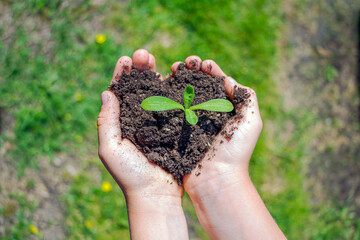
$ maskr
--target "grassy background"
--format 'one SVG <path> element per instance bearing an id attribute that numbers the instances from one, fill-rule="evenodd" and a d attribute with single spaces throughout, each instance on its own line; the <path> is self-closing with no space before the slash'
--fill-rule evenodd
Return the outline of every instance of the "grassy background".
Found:
<path id="1" fill-rule="evenodd" d="M 0 42 L 0 107 L 13 116 L 15 123 L 12 135 L 1 135 L 0 144 L 9 142 L 12 147 L 8 155 L 16 164 L 19 177 L 23 175 L 26 168 L 38 168 L 38 157 L 46 155 L 50 161 L 59 153 L 75 154 L 78 150 L 90 152 L 88 161 L 82 163 L 82 169 L 73 180 L 70 190 L 62 197 L 66 207 L 66 221 L 69 239 L 125 239 L 129 237 L 125 202 L 121 192 L 96 158 L 96 129 L 94 125 L 100 106 L 99 96 L 108 86 L 116 60 L 123 55 L 131 55 L 137 48 L 146 48 L 156 57 L 158 72 L 166 74 L 174 61 L 183 61 L 188 55 L 197 55 L 203 59 L 214 59 L 225 72 L 245 85 L 251 86 L 257 93 L 265 126 L 251 162 L 251 175 L 266 204 L 279 225 L 289 239 L 360 239 L 359 222 L 354 220 L 352 209 L 335 205 L 329 201 L 320 207 L 311 205 L 310 194 L 305 188 L 306 177 L 303 159 L 305 146 L 311 136 L 304 134 L 305 130 L 315 119 L 310 113 L 285 111 L 274 81 L 271 77 L 277 69 L 278 47 L 277 42 L 284 19 L 281 0 L 199 1 L 178 0 L 174 1 L 156 0 L 123 2 L 107 1 L 99 5 L 87 0 L 80 0 L 67 5 L 58 0 L 27 0 L 23 1 L 3 1 L 11 10 L 13 31 L 10 38 Z M 29 227 L 32 223 L 31 213 L 36 206 L 26 201 L 26 197 L 14 195 L 19 203 L 18 222 L 13 225 L 2 239 L 21 239 L 31 235 Z M 40 39 L 36 28 L 30 35 L 22 19 L 32 17 L 44 22 L 51 34 Z M 183 206 L 190 217 L 191 228 L 199 239 L 208 239 L 198 222 L 190 201 L 186 196 Z M 290 120 L 297 126 L 295 133 L 284 142 L 279 135 L 271 135 L 271 126 L 276 125 L 279 131 L 284 131 L 285 123 Z M 281 179 L 282 183 L 279 191 L 268 191 L 264 186 L 270 179 Z M 87 170 L 90 166 L 95 166 L 101 172 L 101 181 L 95 180 Z M 101 17 L 103 25 L 94 32 L 87 26 Z M 105 34 L 107 40 L 101 44 L 95 43 L 95 34 Z M 100 185 L 106 181 L 112 185 L 112 191 L 103 191 Z M 4 38 L 8 26 L 0 23 L 0 39 Z M 5 206 L 0 206 L 0 213 L 5 214 Z M 29 214 L 20 214 L 25 211 Z"/>

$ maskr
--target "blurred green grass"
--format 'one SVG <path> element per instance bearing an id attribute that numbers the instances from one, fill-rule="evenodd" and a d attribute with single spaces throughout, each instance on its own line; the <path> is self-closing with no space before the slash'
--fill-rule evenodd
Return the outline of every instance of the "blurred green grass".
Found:
<path id="1" fill-rule="evenodd" d="M 123 55 L 130 55 L 138 48 L 146 48 L 156 57 L 158 71 L 163 74 L 169 72 L 171 64 L 176 61 L 183 61 L 188 55 L 197 55 L 204 59 L 214 59 L 226 73 L 245 85 L 251 86 L 257 93 L 265 126 L 251 162 L 251 175 L 267 206 L 283 231 L 289 239 L 349 239 L 359 237 L 359 222 L 354 220 L 351 209 L 334 205 L 330 202 L 319 207 L 311 204 L 310 194 L 305 189 L 305 177 L 304 149 L 310 137 L 303 134 L 304 130 L 315 121 L 308 113 L 285 112 L 282 107 L 282 100 L 276 89 L 275 82 L 271 77 L 276 70 L 277 54 L 277 42 L 284 19 L 281 0 L 199 1 L 178 0 L 174 1 L 155 0 L 122 2 L 106 1 L 102 6 L 94 5 L 89 0 L 79 0 L 63 8 L 60 1 L 40 0 L 8 1 L 14 18 L 13 24 L 17 26 L 9 44 L 0 43 L 0 107 L 12 113 L 15 121 L 14 136 L 1 136 L 0 142 L 8 141 L 13 146 L 10 155 L 16 163 L 20 177 L 27 167 L 37 167 L 37 157 L 47 155 L 51 158 L 59 152 L 74 152 L 78 149 L 96 148 L 96 130 L 94 125 L 100 106 L 99 95 L 107 88 L 116 60 Z M 125 202 L 121 192 L 101 165 L 91 160 L 101 171 L 102 181 L 109 181 L 114 188 L 108 193 L 101 191 L 101 183 L 95 181 L 85 168 L 74 180 L 71 188 L 63 199 L 67 207 L 66 222 L 70 239 L 124 239 L 129 238 Z M 51 34 L 51 38 L 36 42 L 19 21 L 25 12 L 37 17 L 48 23 Z M 97 44 L 80 22 L 104 13 L 104 28 L 98 30 L 107 36 L 105 43 Z M 285 142 L 277 135 L 271 140 L 268 124 L 277 125 L 279 132 L 290 119 L 296 126 L 295 134 Z M 184 201 L 184 209 L 193 221 L 192 229 L 200 239 L 207 239 L 206 234 L 196 222 L 196 214 L 187 197 Z M 264 190 L 263 185 L 276 178 L 282 181 L 280 190 L 276 192 Z M 28 235 L 24 227 L 22 235 L 10 235 L 9 240 Z M 52 51 L 45 53 L 41 51 L 50 42 Z M 0 34 L 2 39 L 6 26 L 1 25 Z M 11 231 L 16 231 L 18 224 Z"/>
<path id="2" fill-rule="evenodd" d="M 31 225 L 33 228 L 32 220 L 27 216 L 31 215 L 36 207 L 35 203 L 27 200 L 25 195 L 14 193 L 9 193 L 9 197 L 12 201 L 5 206 L 0 208 L 0 213 L 6 217 L 10 216 L 14 214 L 16 216 L 17 222 L 15 222 L 11 228 L 6 229 L 6 236 L 1 236 L 0 234 L 1 239 L 5 240 L 22 239 L 31 235 L 29 228 Z"/>

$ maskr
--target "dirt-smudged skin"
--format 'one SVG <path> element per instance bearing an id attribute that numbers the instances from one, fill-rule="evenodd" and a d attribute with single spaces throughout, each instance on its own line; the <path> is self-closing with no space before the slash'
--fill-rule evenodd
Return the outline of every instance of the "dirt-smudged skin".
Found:
<path id="1" fill-rule="evenodd" d="M 156 164 L 172 175 L 179 185 L 182 185 L 182 177 L 190 173 L 204 156 L 206 152 L 210 147 L 214 138 L 222 129 L 229 119 L 235 116 L 235 112 L 223 113 L 197 110 L 196 113 L 199 118 L 199 122 L 193 126 L 186 122 L 183 110 L 174 110 L 158 112 L 147 111 L 141 108 L 140 104 L 146 98 L 152 96 L 162 96 L 167 97 L 179 103 L 183 104 L 183 92 L 187 85 L 192 85 L 195 91 L 195 95 L 192 106 L 213 99 L 228 99 L 226 95 L 223 83 L 223 79 L 206 74 L 200 71 L 195 71 L 186 69 L 184 64 L 180 64 L 179 68 L 174 77 L 171 77 L 165 81 L 161 81 L 154 72 L 148 70 L 141 73 L 134 68 L 129 74 L 125 74 L 109 87 L 116 95 L 120 104 L 120 122 L 123 137 L 131 140 L 147 157 L 152 162 Z M 247 94 L 240 94 L 241 98 L 245 98 Z M 246 99 L 235 99 L 234 101 L 244 101 Z"/>

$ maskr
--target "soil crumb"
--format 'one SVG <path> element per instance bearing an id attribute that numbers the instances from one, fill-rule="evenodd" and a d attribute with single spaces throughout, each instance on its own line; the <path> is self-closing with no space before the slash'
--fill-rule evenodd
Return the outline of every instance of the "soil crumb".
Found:
<path id="1" fill-rule="evenodd" d="M 187 69 L 184 64 L 180 64 L 179 68 L 174 77 L 170 77 L 165 81 L 161 81 L 158 77 L 155 72 L 149 71 L 140 72 L 133 68 L 129 74 L 125 74 L 113 84 L 109 88 L 114 92 L 118 99 L 120 104 L 120 116 L 119 120 L 121 125 L 122 136 L 132 141 L 140 151 L 141 150 L 150 161 L 156 164 L 172 175 L 179 185 L 182 185 L 182 177 L 190 173 L 204 157 L 206 152 L 210 147 L 215 137 L 223 128 L 229 119 L 238 119 L 242 116 L 236 115 L 235 111 L 225 113 L 197 110 L 196 113 L 199 119 L 198 123 L 194 126 L 186 122 L 183 110 L 173 110 L 157 112 L 147 111 L 141 108 L 141 102 L 148 97 L 153 96 L 160 96 L 167 97 L 179 103 L 183 104 L 183 93 L 186 86 L 191 85 L 195 91 L 195 95 L 192 106 L 213 99 L 228 99 L 225 93 L 223 78 L 215 77 L 200 71 L 196 71 Z M 244 103 L 249 96 L 245 89 L 238 89 L 233 103 Z"/>

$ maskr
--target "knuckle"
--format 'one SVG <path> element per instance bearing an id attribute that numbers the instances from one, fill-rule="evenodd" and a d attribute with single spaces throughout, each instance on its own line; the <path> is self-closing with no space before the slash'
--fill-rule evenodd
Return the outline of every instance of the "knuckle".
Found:
<path id="1" fill-rule="evenodd" d="M 98 116 L 97 121 L 97 126 L 99 127 L 105 124 L 106 120 L 106 118 L 101 112 Z"/>

